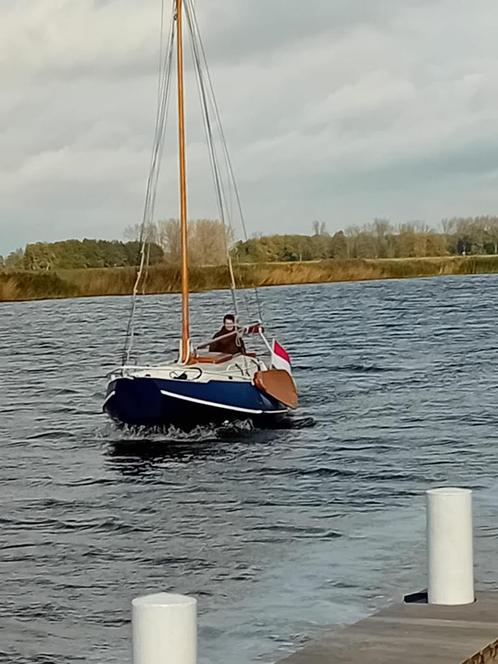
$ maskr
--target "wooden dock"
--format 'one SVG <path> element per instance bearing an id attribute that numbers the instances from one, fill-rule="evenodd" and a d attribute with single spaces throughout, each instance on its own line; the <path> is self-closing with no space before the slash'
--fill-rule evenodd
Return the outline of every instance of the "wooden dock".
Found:
<path id="1" fill-rule="evenodd" d="M 319 641 L 309 645 L 299 652 L 283 660 L 280 664 L 459 664 L 485 664 L 498 661 L 498 592 L 477 593 L 475 604 L 459 606 L 437 606 L 424 603 L 404 603 L 391 606 L 353 625 L 329 634 Z"/>

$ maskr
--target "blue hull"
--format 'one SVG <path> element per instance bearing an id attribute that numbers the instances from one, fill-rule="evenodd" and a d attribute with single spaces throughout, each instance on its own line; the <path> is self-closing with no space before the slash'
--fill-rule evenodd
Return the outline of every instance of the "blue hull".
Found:
<path id="1" fill-rule="evenodd" d="M 117 422 L 125 425 L 154 427 L 174 426 L 184 429 L 190 429 L 199 425 L 216 425 L 238 420 L 250 420 L 257 426 L 272 426 L 287 415 L 288 410 L 285 405 L 263 393 L 247 381 L 218 381 L 214 380 L 204 383 L 186 380 L 160 379 L 149 377 L 123 377 L 109 383 L 103 410 Z"/>

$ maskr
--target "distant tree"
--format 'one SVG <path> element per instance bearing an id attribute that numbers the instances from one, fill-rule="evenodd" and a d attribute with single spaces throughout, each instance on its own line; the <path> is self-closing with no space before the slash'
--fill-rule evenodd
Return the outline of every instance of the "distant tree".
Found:
<path id="1" fill-rule="evenodd" d="M 240 262 L 265 262 L 277 259 L 268 256 L 268 239 L 261 237 L 253 237 L 246 241 L 240 241 L 236 243 L 232 250 L 232 254 L 235 259 Z"/>
<path id="2" fill-rule="evenodd" d="M 414 257 L 417 255 L 415 246 L 416 238 L 416 229 L 412 223 L 406 222 L 407 223 L 400 224 L 397 229 L 395 245 L 395 257 Z"/>
<path id="3" fill-rule="evenodd" d="M 376 258 L 376 246 L 375 239 L 369 227 L 353 227 L 355 226 L 346 228 L 345 233 L 347 238 L 349 251 L 349 257 L 354 258 Z"/>
<path id="4" fill-rule="evenodd" d="M 136 224 L 127 226 L 124 231 L 123 234 L 124 239 L 130 241 L 138 241 L 140 237 L 141 224 Z"/>
<path id="5" fill-rule="evenodd" d="M 498 217 L 491 215 L 482 215 L 475 217 L 456 217 L 449 219 L 443 219 L 441 222 L 442 229 L 447 241 L 447 248 L 450 253 L 465 254 L 498 254 Z"/>
<path id="6" fill-rule="evenodd" d="M 440 233 L 432 232 L 427 235 L 426 248 L 426 256 L 443 256 L 448 254 L 447 239 L 445 235 Z"/>
<path id="7" fill-rule="evenodd" d="M 140 264 L 142 243 L 136 241 L 134 242 L 128 242 L 123 245 L 126 253 L 126 265 L 136 265 Z M 161 247 L 156 243 L 149 243 L 146 247 L 148 258 L 149 256 L 149 265 L 155 265 L 164 262 L 164 253 Z"/>
<path id="8" fill-rule="evenodd" d="M 455 229 L 455 219 L 449 219 L 445 218 L 441 220 L 441 225 L 443 232 L 445 235 L 449 235 L 453 233 Z"/>
<path id="9" fill-rule="evenodd" d="M 226 263 L 228 251 L 232 243 L 232 234 L 220 220 L 206 219 L 196 219 L 188 222 L 189 256 L 189 262 L 193 265 L 221 265 Z M 180 261 L 181 244 L 180 239 L 180 224 L 178 219 L 161 220 L 157 225 L 157 242 L 163 249 L 166 262 L 176 264 Z"/>
<path id="10" fill-rule="evenodd" d="M 127 226 L 124 231 L 123 236 L 126 240 L 133 241 L 141 241 L 144 235 L 147 241 L 159 243 L 158 236 L 159 229 L 157 224 L 151 222 L 145 226 L 144 231 L 142 229 L 143 224 L 139 223 Z"/>
<path id="11" fill-rule="evenodd" d="M 315 219 L 312 223 L 312 235 L 315 236 L 324 236 L 328 234 L 326 228 L 326 224 Z"/>
<path id="12" fill-rule="evenodd" d="M 85 239 L 81 240 L 68 240 L 52 243 L 33 243 L 26 246 L 23 259 L 23 267 L 28 270 L 74 269 L 79 268 L 133 266 L 138 265 L 140 258 L 140 251 L 141 243 L 137 241 L 125 243 L 118 241 Z M 151 263 L 158 262 L 163 259 L 163 253 L 160 247 L 154 243 L 150 243 L 150 257 Z"/>
<path id="13" fill-rule="evenodd" d="M 332 236 L 330 244 L 330 257 L 337 259 L 347 259 L 349 255 L 348 252 L 348 242 L 345 235 L 342 230 L 337 232 Z"/>
<path id="14" fill-rule="evenodd" d="M 389 221 L 385 219 L 376 218 L 372 225 L 372 233 L 375 244 L 375 253 L 376 257 L 383 258 L 394 257 L 394 248 L 392 240 L 392 236 L 393 230 Z"/>
<path id="15" fill-rule="evenodd" d="M 498 217 L 490 217 L 489 221 L 487 233 L 488 237 L 488 242 L 490 246 L 490 253 L 498 254 Z"/>
<path id="16" fill-rule="evenodd" d="M 191 263 L 198 265 L 221 265 L 226 263 L 227 257 L 227 253 L 232 243 L 232 233 L 221 220 L 203 219 L 199 219 L 189 222 L 189 228 Z"/>
<path id="17" fill-rule="evenodd" d="M 23 260 L 23 267 L 27 270 L 50 270 L 55 260 L 56 255 L 54 250 L 54 246 L 47 243 L 38 242 L 40 243 L 28 244 L 25 249 Z"/>
<path id="18" fill-rule="evenodd" d="M 161 247 L 164 253 L 166 263 L 178 264 L 180 261 L 180 223 L 178 219 L 167 219 L 157 223 L 158 231 L 158 243 Z"/>
<path id="19" fill-rule="evenodd" d="M 22 270 L 24 266 L 23 263 L 24 253 L 23 249 L 19 248 L 8 255 L 4 260 L 4 269 L 9 271 L 13 271 Z"/>

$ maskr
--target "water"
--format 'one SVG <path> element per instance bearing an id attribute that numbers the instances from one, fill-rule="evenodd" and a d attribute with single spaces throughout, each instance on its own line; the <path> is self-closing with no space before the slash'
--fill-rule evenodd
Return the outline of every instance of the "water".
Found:
<path id="1" fill-rule="evenodd" d="M 293 356 L 302 399 L 302 413 L 317 418 L 315 428 L 222 435 L 209 430 L 188 436 L 125 436 L 100 414 L 105 373 L 113 367 L 120 351 L 127 310 L 126 299 L 109 298 L 5 304 L 0 307 L 1 435 L 0 460 L 0 662 L 49 664 L 129 662 L 130 601 L 136 595 L 162 590 L 193 594 L 199 598 L 201 664 L 273 662 L 328 626 L 351 622 L 393 598 L 424 587 L 424 489 L 447 482 L 476 489 L 478 586 L 492 588 L 498 581 L 497 478 L 498 277 L 490 276 L 324 285 L 267 289 L 262 293 L 269 321 Z M 177 296 L 147 297 L 144 316 L 151 335 L 140 342 L 157 359 L 174 347 L 179 322 Z M 226 292 L 194 295 L 193 308 L 196 330 L 212 331 L 230 304 Z"/>

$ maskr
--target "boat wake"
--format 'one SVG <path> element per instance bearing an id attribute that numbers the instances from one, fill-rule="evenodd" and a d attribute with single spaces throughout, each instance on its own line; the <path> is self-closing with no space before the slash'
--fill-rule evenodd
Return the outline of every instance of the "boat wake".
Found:
<path id="1" fill-rule="evenodd" d="M 187 451 L 191 455 L 201 455 L 209 450 L 214 451 L 217 443 L 229 441 L 236 443 L 258 443 L 266 440 L 265 432 L 271 429 L 257 429 L 250 420 L 239 420 L 230 422 L 221 426 L 198 426 L 188 431 L 184 431 L 173 427 L 137 427 L 129 428 L 119 426 L 112 422 L 107 423 L 98 433 L 98 437 L 106 448 L 110 456 L 155 456 L 183 454 Z M 280 421 L 278 426 L 270 430 L 296 430 L 315 426 L 316 422 L 313 417 L 298 417 L 290 415 Z"/>
<path id="2" fill-rule="evenodd" d="M 121 426 L 112 422 L 105 425 L 101 430 L 100 434 L 104 443 L 113 445 L 122 444 L 149 444 L 158 443 L 162 444 L 190 442 L 210 442 L 217 439 L 217 432 L 220 427 L 200 425 L 193 428 L 187 431 L 171 426 L 159 426 L 155 427 L 139 426 L 131 427 Z M 244 426 L 240 428 L 244 431 Z"/>

